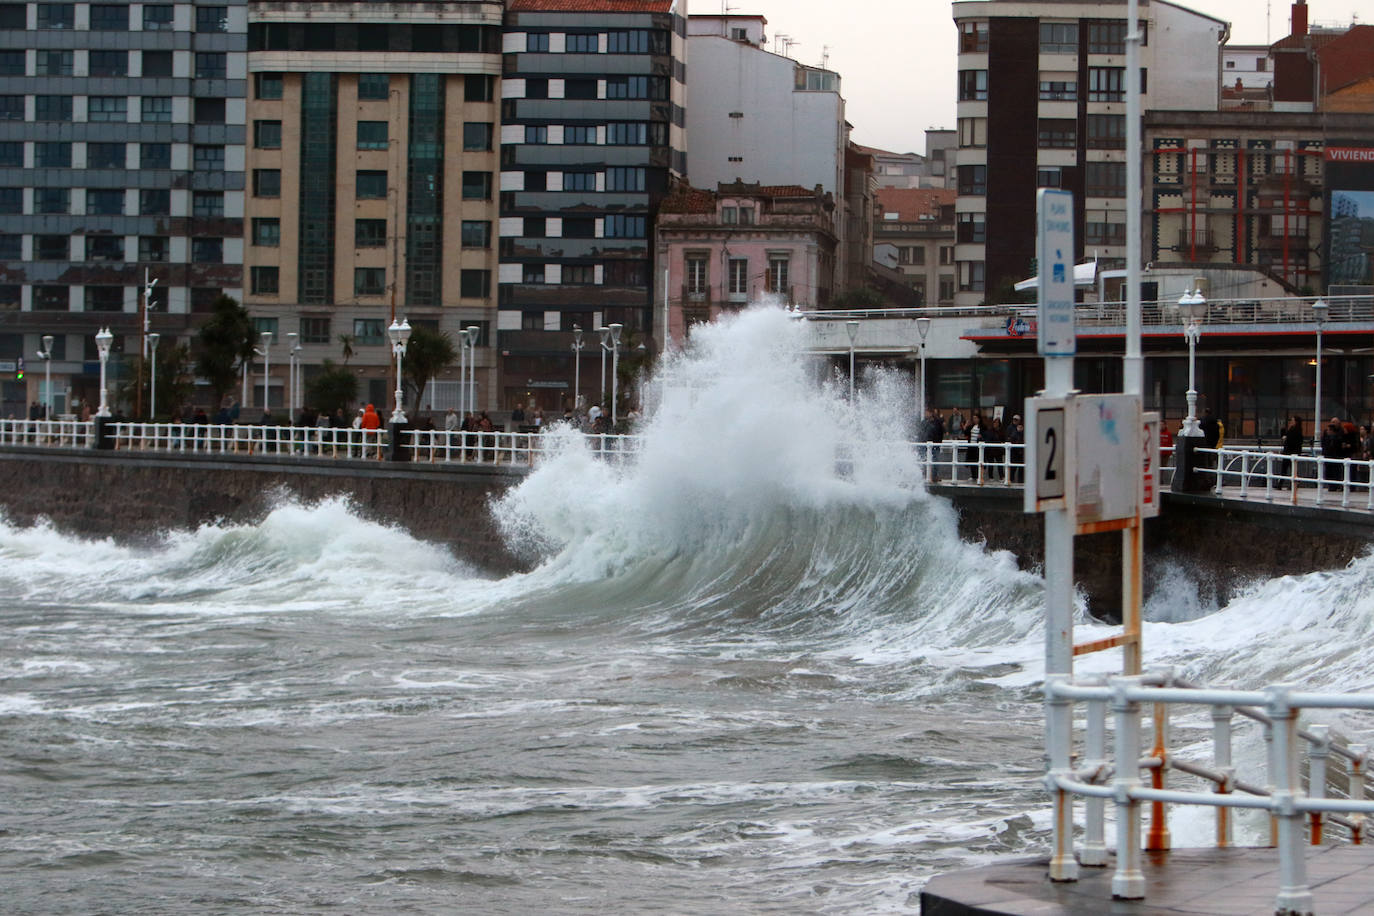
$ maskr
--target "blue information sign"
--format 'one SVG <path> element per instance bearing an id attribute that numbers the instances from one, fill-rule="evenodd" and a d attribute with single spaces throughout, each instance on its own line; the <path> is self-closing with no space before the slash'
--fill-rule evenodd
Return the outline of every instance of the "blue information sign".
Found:
<path id="1" fill-rule="evenodd" d="M 1073 197 L 1071 192 L 1053 189 L 1039 189 L 1037 198 L 1038 222 L 1037 262 L 1039 268 L 1037 301 L 1038 307 L 1038 352 L 1044 356 L 1073 356 L 1076 351 L 1076 334 L 1074 316 L 1074 220 Z"/>

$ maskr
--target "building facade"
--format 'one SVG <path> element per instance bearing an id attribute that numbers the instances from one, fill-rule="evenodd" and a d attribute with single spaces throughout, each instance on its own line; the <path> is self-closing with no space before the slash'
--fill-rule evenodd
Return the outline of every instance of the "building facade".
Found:
<path id="1" fill-rule="evenodd" d="M 1036 188 L 1051 187 L 1074 191 L 1077 253 L 1113 265 L 1125 259 L 1125 179 L 1126 3 L 1118 2 L 1054 2 L 1050 0 L 966 0 L 952 5 L 959 32 L 957 212 L 961 241 L 956 248 L 958 305 L 971 305 L 1007 297 L 1012 283 L 1033 275 Z M 1217 110 L 1219 94 L 1220 44 L 1229 29 L 1226 22 L 1163 0 L 1141 0 L 1143 43 L 1140 57 L 1143 110 Z"/>
<path id="2" fill-rule="evenodd" d="M 58 414 L 74 410 L 78 401 L 98 405 L 99 371 L 93 334 L 108 325 L 116 337 L 112 376 L 118 380 L 141 349 L 140 301 L 147 279 L 153 281 L 150 324 L 168 347 L 189 332 L 194 316 L 222 293 L 241 294 L 245 164 L 246 6 L 243 0 L 219 0 L 215 3 L 115 3 L 9 2 L 0 4 L 0 207 L 6 218 L 0 232 L 0 363 L 4 415 L 22 415 L 27 402 L 51 403 Z M 38 371 L 42 336 L 53 335 L 47 372 Z M 12 377 L 21 357 L 32 367 L 25 382 Z M 50 374 L 53 392 L 41 389 Z"/>
<path id="3" fill-rule="evenodd" d="M 261 331 L 272 331 L 278 352 L 273 362 L 284 366 L 288 341 L 296 341 L 306 380 L 327 359 L 346 362 L 360 374 L 362 400 L 391 406 L 395 384 L 387 327 L 400 319 L 446 333 L 456 341 L 459 328 L 476 327 L 474 403 L 482 410 L 495 405 L 493 348 L 498 102 L 503 5 L 495 0 L 431 3 L 312 3 L 299 0 L 254 0 L 249 7 L 248 196 L 245 212 L 245 304 Z M 458 405 L 458 369 L 452 368 L 434 385 L 436 409 Z M 268 393 L 272 407 L 284 404 L 285 375 L 277 375 Z M 261 389 L 250 397 L 261 407 Z"/>
<path id="4" fill-rule="evenodd" d="M 956 192 L 951 189 L 905 188 L 880 187 L 877 192 L 876 216 L 873 232 L 875 262 L 900 274 L 901 281 L 916 293 L 922 305 L 953 306 L 955 289 L 955 208 Z"/>
<path id="5" fill-rule="evenodd" d="M 652 238 L 658 203 L 685 171 L 685 18 L 669 0 L 512 0 L 507 5 L 501 127 L 499 325 L 501 406 L 523 405 L 558 411 L 573 401 L 573 327 L 590 332 L 613 323 L 622 324 L 624 345 L 631 349 L 654 343 Z"/>
<path id="6" fill-rule="evenodd" d="M 718 185 L 716 192 L 681 186 L 662 203 L 656 237 L 657 257 L 667 276 L 659 306 L 667 321 L 669 347 L 681 347 L 693 325 L 714 320 L 721 312 L 741 309 L 752 302 L 768 299 L 785 306 L 811 311 L 830 299 L 837 251 L 836 210 L 834 196 L 818 186 L 809 190 L 796 185 L 776 186 L 735 182 Z"/>

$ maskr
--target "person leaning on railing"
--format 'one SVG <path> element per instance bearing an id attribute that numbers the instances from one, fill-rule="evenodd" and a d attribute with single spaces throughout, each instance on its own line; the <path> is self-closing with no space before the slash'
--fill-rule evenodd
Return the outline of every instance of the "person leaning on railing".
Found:
<path id="1" fill-rule="evenodd" d="M 1282 449 L 1282 454 L 1286 456 L 1296 456 L 1302 453 L 1304 439 L 1300 420 L 1296 415 L 1290 418 L 1289 425 L 1283 430 Z M 1279 482 L 1278 486 L 1286 489 L 1293 474 L 1292 458 L 1285 457 L 1280 464 L 1280 474 L 1284 479 Z"/>

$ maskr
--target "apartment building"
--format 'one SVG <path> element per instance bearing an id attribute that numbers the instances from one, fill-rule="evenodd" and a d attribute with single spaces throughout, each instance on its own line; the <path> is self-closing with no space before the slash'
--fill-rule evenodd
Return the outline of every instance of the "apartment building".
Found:
<path id="1" fill-rule="evenodd" d="M 111 372 L 117 379 L 141 347 L 140 295 L 153 279 L 151 324 L 168 346 L 189 333 L 194 317 L 222 293 L 241 295 L 245 163 L 246 7 L 244 0 L 216 0 L 215 4 L 184 2 L 107 3 L 0 2 L 0 214 L 0 367 L 4 415 L 22 415 L 27 402 L 51 403 L 58 414 L 74 409 L 77 401 L 99 404 L 99 374 L 94 334 L 108 325 L 116 337 Z M 36 368 L 43 335 L 53 335 L 48 371 L 13 379 L 20 357 Z M 53 392 L 41 387 L 50 376 Z"/>
<path id="2" fill-rule="evenodd" d="M 898 273 L 903 283 L 913 290 L 922 305 L 953 305 L 955 290 L 955 204 L 957 192 L 951 189 L 880 187 L 877 192 L 875 224 L 873 229 L 875 262 Z"/>
<path id="3" fill-rule="evenodd" d="M 501 94 L 500 253 L 498 337 L 503 359 L 500 386 L 501 406 L 530 405 L 558 411 L 573 400 L 573 328 L 590 332 L 613 323 L 622 324 L 625 348 L 654 345 L 652 238 L 658 203 L 674 181 L 685 176 L 685 21 L 674 0 L 508 0 L 504 41 L 505 65 Z"/>
<path id="4" fill-rule="evenodd" d="M 246 304 L 260 331 L 271 331 L 278 350 L 273 365 L 286 365 L 286 343 L 294 333 L 307 380 L 325 359 L 348 362 L 360 375 L 362 397 L 379 405 L 390 405 L 395 384 L 387 329 L 396 319 L 442 331 L 456 341 L 459 328 L 477 327 L 475 401 L 480 410 L 494 404 L 493 277 L 496 267 L 497 84 L 500 71 L 501 3 L 496 0 L 320 4 L 294 0 L 256 0 L 250 4 L 248 166 L 250 185 L 245 217 Z M 458 370 L 453 368 L 435 385 L 437 409 L 458 404 Z M 270 378 L 271 406 L 283 404 L 285 373 Z"/>
<path id="5" fill-rule="evenodd" d="M 958 149 L 956 218 L 961 242 L 956 246 L 957 305 L 972 305 L 1009 295 L 1012 283 L 1033 275 L 1036 188 L 1055 187 L 1075 192 L 1078 256 L 1095 257 L 1106 266 L 1124 265 L 1126 229 L 1125 173 L 1126 3 L 1064 0 L 962 0 L 952 5 L 958 32 Z M 1165 0 L 1140 0 L 1142 39 L 1139 75 L 1144 110 L 1217 110 L 1220 84 L 1220 47 L 1229 29 L 1227 22 Z"/>

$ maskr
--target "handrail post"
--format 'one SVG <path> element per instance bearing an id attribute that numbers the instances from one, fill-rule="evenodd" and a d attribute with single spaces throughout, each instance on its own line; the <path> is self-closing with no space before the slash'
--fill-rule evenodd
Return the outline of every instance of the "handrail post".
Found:
<path id="1" fill-rule="evenodd" d="M 1059 785 L 1059 778 L 1069 776 L 1071 772 L 1072 750 L 1072 702 L 1055 691 L 1056 686 L 1070 682 L 1070 676 L 1060 673 L 1047 673 L 1045 677 L 1049 771 L 1047 780 L 1054 802 L 1052 853 L 1048 874 L 1052 881 L 1068 882 L 1078 880 L 1078 868 L 1073 851 L 1073 794 Z"/>
<path id="2" fill-rule="evenodd" d="M 1109 860 L 1105 837 L 1105 798 L 1093 796 L 1085 799 L 1085 818 L 1084 841 L 1078 858 L 1082 866 L 1105 867 Z M 1086 704 L 1086 714 L 1087 718 L 1084 747 L 1085 764 L 1090 767 L 1105 767 L 1107 762 L 1106 751 L 1106 732 L 1107 700 L 1089 700 Z"/>
<path id="3" fill-rule="evenodd" d="M 1235 771 L 1232 755 L 1232 720 L 1233 710 L 1231 706 L 1222 705 L 1212 707 L 1214 762 L 1217 768 L 1224 776 L 1223 782 L 1217 787 L 1218 794 L 1229 794 L 1233 791 Z M 1232 839 L 1230 808 L 1225 806 L 1217 806 L 1216 841 L 1218 848 L 1226 848 L 1231 845 Z"/>
<path id="4" fill-rule="evenodd" d="M 1352 465 L 1352 460 L 1347 458 L 1342 460 L 1343 468 L 1342 496 L 1341 503 L 1342 508 L 1348 508 L 1350 501 L 1351 469 Z"/>
<path id="5" fill-rule="evenodd" d="M 1143 899 L 1145 895 L 1145 879 L 1141 869 L 1140 806 L 1130 793 L 1139 786 L 1140 748 L 1140 705 L 1127 697 L 1127 689 L 1140 683 L 1139 676 L 1112 678 L 1110 682 L 1113 691 L 1112 708 L 1116 718 L 1114 800 L 1116 808 L 1117 846 L 1117 867 L 1112 879 L 1112 895 L 1118 899 Z"/>
<path id="6" fill-rule="evenodd" d="M 1170 736 L 1170 709 L 1168 703 L 1158 702 L 1153 704 L 1153 745 L 1151 755 L 1159 761 L 1159 765 L 1151 770 L 1151 786 L 1160 790 L 1166 789 Z M 1150 825 L 1145 849 L 1153 851 L 1164 851 L 1171 848 L 1171 838 L 1167 822 L 1167 810 L 1164 802 L 1152 801 Z M 1163 683 L 1172 687 L 1175 674 L 1170 668 L 1164 672 Z"/>
<path id="7" fill-rule="evenodd" d="M 1275 911 L 1281 913 L 1312 913 L 1313 898 L 1306 876 L 1306 865 L 1302 841 L 1302 818 L 1294 803 L 1301 792 L 1297 762 L 1297 713 L 1290 701 L 1290 688 L 1286 685 L 1273 685 L 1264 690 L 1268 698 L 1267 711 L 1272 723 L 1273 739 L 1269 749 L 1275 790 L 1271 798 L 1271 809 L 1278 819 L 1279 870 L 1280 888 L 1275 900 Z"/>
<path id="8" fill-rule="evenodd" d="M 1364 744 L 1350 744 L 1347 749 L 1353 755 L 1349 767 L 1348 797 L 1353 800 L 1365 800 L 1365 773 L 1368 760 L 1368 747 Z M 1361 846 L 1363 838 L 1363 829 L 1366 819 L 1366 815 L 1356 814 L 1351 819 L 1355 825 L 1352 831 L 1352 844 Z"/>
<path id="9" fill-rule="evenodd" d="M 1240 499 L 1248 499 L 1249 468 L 1248 461 L 1249 456 L 1247 452 L 1242 452 L 1240 457 L 1241 463 Z"/>
<path id="10" fill-rule="evenodd" d="M 1331 751 L 1330 726 L 1317 724 L 1309 727 L 1313 739 L 1309 751 L 1309 774 L 1308 797 L 1318 799 L 1325 797 L 1325 787 L 1328 763 Z M 1309 816 L 1310 820 L 1310 845 L 1317 846 L 1323 842 L 1324 822 L 1324 811 L 1312 811 Z"/>

